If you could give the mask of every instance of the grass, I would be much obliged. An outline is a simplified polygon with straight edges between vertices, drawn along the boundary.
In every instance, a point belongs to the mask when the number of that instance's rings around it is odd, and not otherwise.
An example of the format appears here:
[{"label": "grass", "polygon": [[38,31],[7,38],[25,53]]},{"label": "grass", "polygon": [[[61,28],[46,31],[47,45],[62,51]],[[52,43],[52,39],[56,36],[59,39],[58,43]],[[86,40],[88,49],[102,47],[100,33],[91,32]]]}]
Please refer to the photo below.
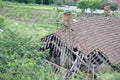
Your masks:
[{"label": "grass", "polygon": [[34,28],[32,29],[36,31],[34,32],[42,32],[42,31],[39,30],[46,30],[42,33],[46,32],[44,33],[48,32],[50,33],[52,32],[56,29],[57,29],[56,21],[59,16],[60,13],[57,12],[52,9],[56,6],[36,5],[38,4],[28,4],[20,3],[22,4],[17,3],[2,1],[1,0],[1,4],[5,7],[0,7],[0,12],[1,16],[4,16],[6,20],[6,22],[5,20],[6,24],[9,24],[11,22],[12,24],[12,22],[19,25],[20,26],[25,27],[29,29],[30,28]]},{"label": "grass", "polygon": [[16,2],[12,3],[14,2],[2,1],[1,0],[1,4],[4,6],[14,8],[28,9],[41,10],[47,10],[52,11],[57,7],[54,5],[50,6],[44,5],[34,4],[30,3],[32,4],[28,4],[22,3],[20,4]]},{"label": "grass", "polygon": [[116,12],[114,12],[113,15],[119,17],[120,15],[120,11]]},{"label": "grass", "polygon": [[[43,80],[63,80],[63,73],[54,74],[50,72],[50,67],[47,66],[47,68],[46,68],[46,64],[43,63],[41,59],[42,56],[46,55],[47,52],[43,53],[37,51],[38,47],[40,46],[39,42],[38,42],[40,38],[55,31],[57,28],[55,21],[59,18],[61,22],[60,24],[62,24],[62,20],[61,13],[54,10],[55,7],[57,7],[53,5],[51,6],[39,5],[35,4],[13,3],[11,2],[1,1],[0,4],[4,5],[0,7],[0,13],[2,17],[3,15],[2,19],[4,19],[4,26],[2,27],[3,31],[3,33],[0,33],[0,43],[3,43],[1,44],[0,45],[0,50],[2,50],[0,53],[0,60],[1,62],[2,58],[7,60],[12,59],[13,59],[20,56],[24,53],[24,55],[23,57],[10,62],[5,63],[1,63],[0,61],[0,72],[1,70],[4,72],[0,73],[0,80]],[[117,72],[109,72],[105,71],[107,72],[100,72],[99,78],[101,79],[102,78],[106,80],[120,80],[119,77],[120,74]],[[79,74],[76,74],[78,78],[82,75],[85,76],[84,72]],[[71,80],[75,80],[76,78],[72,77]],[[19,48],[16,50],[14,50],[14,48]],[[11,31],[9,34],[9,30]],[[1,53],[4,52],[6,53]],[[13,48],[13,52],[12,50]]]},{"label": "grass", "polygon": [[31,24],[24,23],[19,21],[9,20],[11,19],[5,19],[5,26],[6,24],[5,29],[7,27],[11,27],[13,29],[17,29],[21,35],[27,36],[31,35],[29,36],[33,35],[31,36],[39,36],[37,37],[38,39],[39,41],[39,37],[40,38],[46,35],[51,33],[52,32],[51,29],[46,29],[42,27],[38,27],[34,26]]},{"label": "grass", "polygon": [[[3,6],[1,7],[0,8],[0,13],[2,17],[1,18],[1,23],[3,19],[4,17],[4,26],[2,27],[0,29],[2,28],[3,32],[1,33],[0,34],[0,80],[52,80],[56,77],[49,71],[49,66],[46,70],[45,67],[46,65],[43,63],[41,58],[46,55],[47,52],[43,53],[42,52],[38,52],[38,50],[40,46],[39,39],[44,36],[53,32],[56,28],[57,27],[54,21],[57,15],[55,11],[54,13],[54,9],[53,12],[51,11],[53,7],[51,6],[37,5],[31,4],[25,5],[27,4],[22,4],[7,2],[1,2]],[[52,17],[47,14],[50,14],[53,13]],[[40,8],[44,7],[43,8],[43,9]],[[0,25],[1,27],[1,24]],[[23,57],[20,57],[21,56]],[[61,75],[60,76],[61,78]]]}]

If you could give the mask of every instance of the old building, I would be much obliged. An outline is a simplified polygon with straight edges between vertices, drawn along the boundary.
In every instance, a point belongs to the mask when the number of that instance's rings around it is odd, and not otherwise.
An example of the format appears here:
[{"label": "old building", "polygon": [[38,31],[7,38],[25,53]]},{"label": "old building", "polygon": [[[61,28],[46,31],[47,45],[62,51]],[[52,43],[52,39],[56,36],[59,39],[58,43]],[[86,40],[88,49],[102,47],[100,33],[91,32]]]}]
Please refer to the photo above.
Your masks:
[{"label": "old building", "polygon": [[[76,60],[78,57],[79,64],[82,60],[85,62],[81,62],[84,64],[88,66],[92,67],[92,65],[96,66],[96,67],[102,63],[106,63],[112,67],[113,68],[112,64],[116,64],[120,63],[120,18],[110,15],[110,4],[108,3],[107,2],[104,6],[104,14],[106,15],[97,15],[87,16],[80,18],[74,22],[71,22],[71,13],[69,12],[65,12],[64,15],[64,25],[62,26],[57,30],[55,32],[40,39],[41,42],[45,43],[43,49],[47,49],[50,48],[50,60],[58,64],[59,65],[65,64],[65,67],[69,68],[71,70],[74,66],[76,64]],[[90,65],[87,63],[90,62]],[[80,65],[76,65],[79,66],[80,68]]]}]

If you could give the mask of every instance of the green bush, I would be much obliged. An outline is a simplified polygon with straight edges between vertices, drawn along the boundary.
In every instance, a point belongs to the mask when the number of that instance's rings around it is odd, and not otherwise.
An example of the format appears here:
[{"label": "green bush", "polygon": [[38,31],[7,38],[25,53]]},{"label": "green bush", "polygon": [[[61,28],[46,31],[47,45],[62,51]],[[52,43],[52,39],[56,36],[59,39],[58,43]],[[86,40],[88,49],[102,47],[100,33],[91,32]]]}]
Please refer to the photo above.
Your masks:
[{"label": "green bush", "polygon": [[[112,2],[111,4],[110,2],[110,7],[112,11],[114,11],[118,9],[118,3],[114,2]],[[100,5],[99,3],[98,9],[104,9],[104,5],[107,1],[108,3],[108,0],[100,0]]]},{"label": "green bush", "polygon": [[84,12],[86,10],[84,9],[91,8],[89,9],[93,10],[97,9],[99,5],[99,1],[97,0],[79,0],[77,4],[77,7],[83,10],[81,11]]},{"label": "green bush", "polygon": [[21,33],[25,33],[24,32],[18,29],[16,28],[18,27],[8,26],[10,27],[6,27],[2,30],[5,30],[1,33],[0,34],[0,80],[41,80],[40,77],[40,76],[44,76],[40,73],[43,73],[44,69],[41,68],[45,65],[43,65],[42,58],[43,58],[47,55],[46,53],[48,52],[43,53],[38,51],[38,50],[40,46],[36,40],[34,36],[29,36],[21,35]]},{"label": "green bush", "polygon": [[110,7],[112,11],[118,10],[118,3],[114,2],[110,4]]},{"label": "green bush", "polygon": [[108,0],[100,0],[100,2],[98,8],[99,9],[104,9],[104,4],[108,2]]},{"label": "green bush", "polygon": [[38,51],[41,45],[39,44],[38,39],[34,36],[38,36],[37,35],[31,36],[32,35],[28,35],[24,34],[27,33],[23,31],[18,27],[20,26],[13,25],[15,26],[11,25],[3,28],[4,31],[1,33],[0,34],[0,80],[63,80],[64,73],[62,72],[58,72],[60,73],[55,74],[51,72],[51,67],[43,62],[43,57],[44,59],[47,55],[48,57],[48,50],[44,52],[40,52]]}]

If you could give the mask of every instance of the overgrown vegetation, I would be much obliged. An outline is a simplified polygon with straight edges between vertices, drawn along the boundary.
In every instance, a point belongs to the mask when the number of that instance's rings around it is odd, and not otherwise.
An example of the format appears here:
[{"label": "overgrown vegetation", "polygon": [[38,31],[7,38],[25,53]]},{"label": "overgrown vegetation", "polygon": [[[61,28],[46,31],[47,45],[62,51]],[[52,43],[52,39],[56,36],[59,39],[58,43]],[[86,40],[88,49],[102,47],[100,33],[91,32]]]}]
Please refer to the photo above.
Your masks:
[{"label": "overgrown vegetation", "polygon": [[100,75],[98,76],[98,80],[120,80],[120,75],[119,77],[120,73],[117,71],[112,71],[106,68],[104,68],[100,71],[99,72]]},{"label": "overgrown vegetation", "polygon": [[[60,80],[62,75],[58,74],[55,74],[55,75],[49,70],[51,70],[50,67],[45,64],[42,59],[48,55],[47,52],[48,54],[47,50],[46,52],[38,52],[40,45],[38,41],[38,36],[34,34],[34,36],[31,32],[31,34],[26,34],[26,29],[25,28],[23,29],[18,25],[14,24],[16,25],[11,24],[13,25],[7,26],[2,30],[5,30],[1,33],[0,34],[0,80],[54,80],[56,78],[58,80]],[[29,30],[27,32],[30,33]],[[29,29],[28,27],[27,29]]]},{"label": "overgrown vegetation", "polygon": [[[0,15],[1,13],[0,20],[0,29],[4,30],[1,32],[0,33],[0,80],[63,80],[65,74],[62,71],[55,74],[51,72],[51,67],[43,62],[43,58],[47,56],[48,55],[48,51],[44,52],[40,52],[38,47],[42,46],[39,44],[39,39],[44,36],[51,33],[52,32],[56,29],[57,29],[57,26],[55,22],[56,20],[56,18],[60,17],[60,15],[61,13],[54,10],[54,6],[49,6],[30,4],[22,4],[6,2],[0,2]],[[110,80],[111,77],[111,79],[116,80],[120,80],[118,72],[113,72],[113,74],[109,74],[112,72],[100,72],[99,78],[105,78],[105,80]],[[83,72],[79,72],[79,73],[74,76],[76,77],[72,77],[71,80],[81,79],[87,75]],[[63,22],[59,23],[62,24],[62,23]],[[60,20],[62,19],[61,17]],[[106,77],[107,75],[107,79]]]},{"label": "overgrown vegetation", "polygon": [[0,14],[0,27],[1,29],[4,25],[4,19]]}]

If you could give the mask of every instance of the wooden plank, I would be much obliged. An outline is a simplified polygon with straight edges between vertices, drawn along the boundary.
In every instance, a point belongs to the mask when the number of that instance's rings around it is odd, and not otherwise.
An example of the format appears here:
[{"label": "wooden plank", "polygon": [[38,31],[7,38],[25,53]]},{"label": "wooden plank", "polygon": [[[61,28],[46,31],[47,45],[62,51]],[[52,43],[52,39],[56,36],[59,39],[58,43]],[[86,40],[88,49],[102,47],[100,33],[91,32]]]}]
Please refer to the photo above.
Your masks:
[{"label": "wooden plank", "polygon": [[51,65],[55,65],[54,66],[59,68],[65,71],[68,71],[68,69],[66,69],[56,64],[45,59],[43,59],[43,61]]}]

